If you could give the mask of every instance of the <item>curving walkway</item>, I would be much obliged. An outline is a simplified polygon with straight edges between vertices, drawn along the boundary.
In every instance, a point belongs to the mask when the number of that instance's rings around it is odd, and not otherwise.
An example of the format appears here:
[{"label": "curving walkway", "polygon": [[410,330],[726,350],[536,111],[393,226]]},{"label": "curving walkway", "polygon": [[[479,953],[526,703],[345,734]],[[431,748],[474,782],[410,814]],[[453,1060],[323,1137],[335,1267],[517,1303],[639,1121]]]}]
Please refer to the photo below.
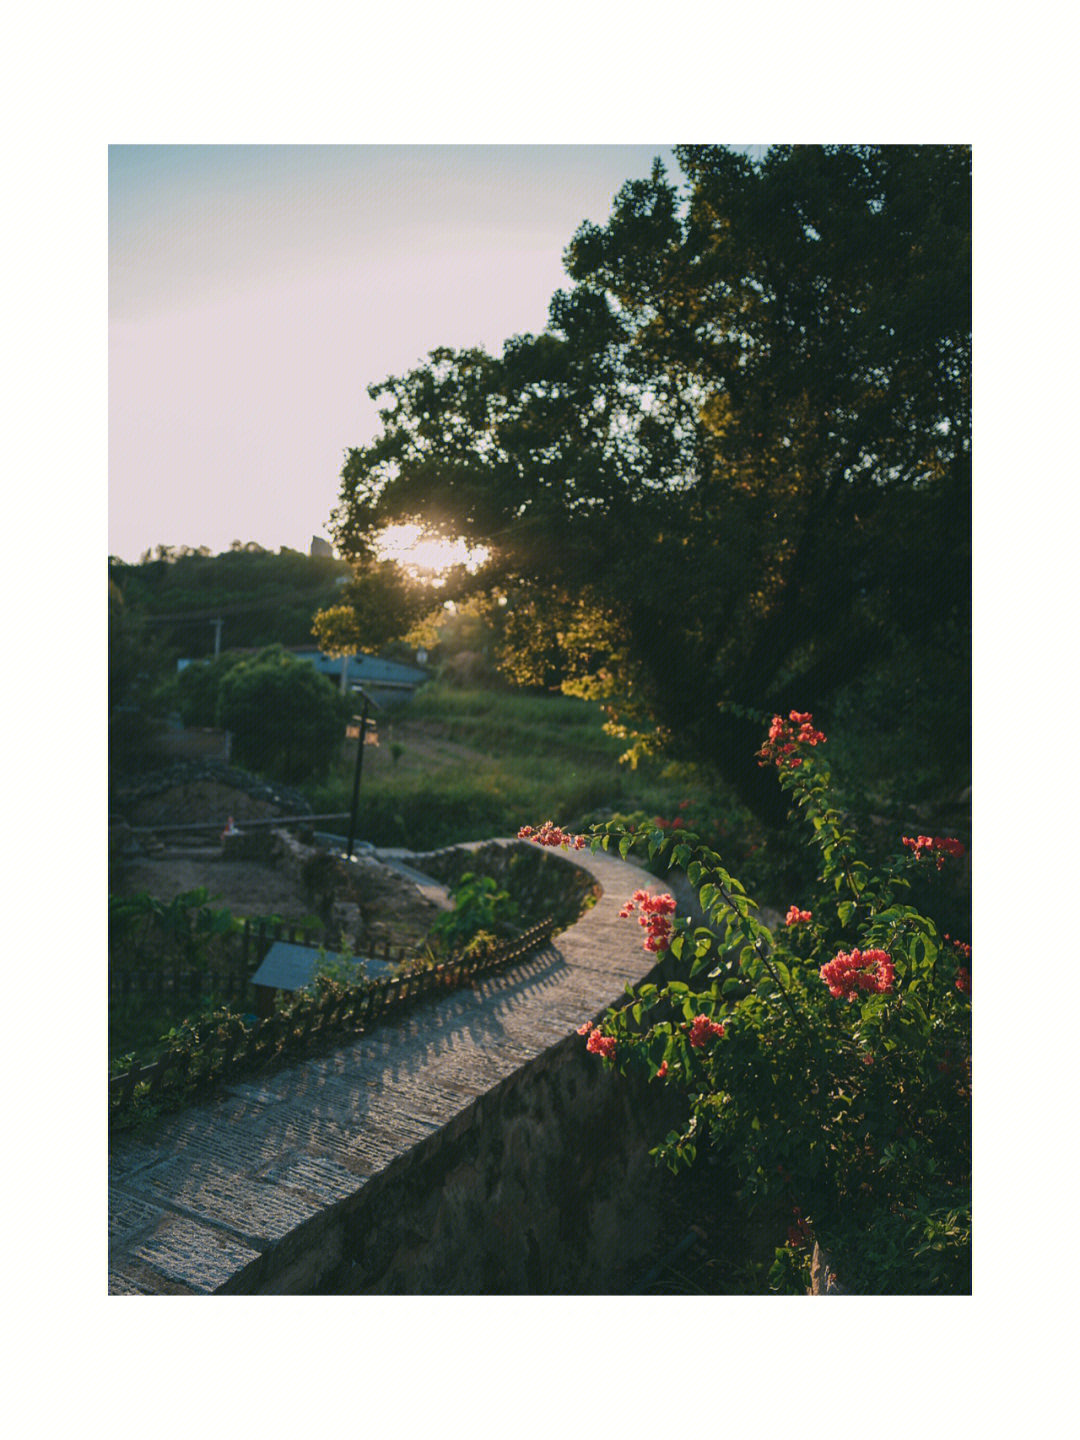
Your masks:
[{"label": "curving walkway", "polygon": [[243,1276],[302,1249],[301,1230],[327,1209],[347,1202],[365,1183],[422,1140],[449,1124],[480,1096],[595,1017],[653,969],[654,957],[642,948],[640,927],[617,915],[626,898],[643,883],[657,890],[675,885],[645,877],[640,867],[604,853],[557,852],[591,873],[603,889],[599,901],[579,921],[513,972],[423,1004],[326,1054],[247,1082],[228,1085],[214,1101],[165,1117],[151,1133],[120,1135],[111,1142],[109,1166],[109,1294],[206,1294],[243,1286]]}]

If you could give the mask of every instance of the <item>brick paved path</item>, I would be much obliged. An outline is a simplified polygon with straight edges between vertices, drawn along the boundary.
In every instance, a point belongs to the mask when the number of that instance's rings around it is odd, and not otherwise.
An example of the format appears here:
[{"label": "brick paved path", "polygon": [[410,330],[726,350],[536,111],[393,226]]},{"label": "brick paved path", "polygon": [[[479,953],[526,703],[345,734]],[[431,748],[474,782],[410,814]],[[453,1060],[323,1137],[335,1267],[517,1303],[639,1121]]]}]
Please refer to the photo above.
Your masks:
[{"label": "brick paved path", "polygon": [[[451,1121],[477,1097],[565,1038],[647,975],[653,963],[635,923],[617,918],[621,905],[647,879],[639,867],[604,853],[561,852],[591,873],[603,888],[599,902],[575,924],[511,973],[423,1004],[322,1056],[250,1081],[228,1085],[215,1100],[164,1118],[150,1134],[121,1134],[112,1141],[109,1168],[109,1294],[212,1294],[326,1208],[346,1200],[398,1156]],[[649,881],[653,889],[676,887],[669,881]]]}]

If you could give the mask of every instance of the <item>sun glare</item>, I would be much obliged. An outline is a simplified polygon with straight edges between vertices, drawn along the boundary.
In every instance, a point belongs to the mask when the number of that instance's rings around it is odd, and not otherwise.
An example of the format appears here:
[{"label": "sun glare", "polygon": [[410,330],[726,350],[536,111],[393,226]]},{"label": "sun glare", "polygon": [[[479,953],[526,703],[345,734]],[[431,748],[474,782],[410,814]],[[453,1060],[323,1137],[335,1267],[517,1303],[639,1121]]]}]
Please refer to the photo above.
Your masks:
[{"label": "sun glare", "polygon": [[477,569],[487,557],[488,552],[485,547],[470,548],[463,539],[449,540],[433,536],[424,536],[421,527],[415,524],[395,524],[387,527],[382,533],[375,550],[380,560],[393,560],[412,575],[441,576],[455,565],[464,565],[471,570]]}]

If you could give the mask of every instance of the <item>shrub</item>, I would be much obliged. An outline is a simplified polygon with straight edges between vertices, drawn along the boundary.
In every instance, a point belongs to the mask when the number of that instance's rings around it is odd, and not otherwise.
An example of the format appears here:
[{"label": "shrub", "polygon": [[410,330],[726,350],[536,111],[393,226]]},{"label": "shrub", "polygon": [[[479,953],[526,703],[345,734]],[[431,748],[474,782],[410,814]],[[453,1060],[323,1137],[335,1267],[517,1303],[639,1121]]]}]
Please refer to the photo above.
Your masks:
[{"label": "shrub", "polygon": [[491,876],[465,872],[451,893],[455,908],[442,916],[431,929],[429,940],[440,953],[454,953],[480,935],[493,938],[513,933],[518,910],[508,891]]},{"label": "shrub", "polygon": [[235,756],[238,762],[288,783],[325,775],[343,739],[342,711],[332,683],[304,661],[297,660],[279,647],[273,647],[233,666],[220,681],[216,709],[216,724],[233,732]]},{"label": "shrub", "polygon": [[970,1290],[971,946],[942,934],[935,920],[909,903],[912,877],[932,881],[963,849],[952,837],[900,837],[889,861],[872,871],[831,799],[829,770],[820,757],[824,737],[808,715],[793,713],[774,717],[758,762],[773,768],[809,827],[819,856],[816,882],[791,899],[785,921],[774,933],[756,917],[757,904],[700,835],[650,822],[593,826],[591,845],[640,855],[682,870],[695,887],[706,925],[675,916],[672,897],[639,889],[621,912],[643,925],[645,947],[665,957],[664,979],[642,985],[597,1025],[582,1025],[588,1050],[623,1073],[635,1067],[682,1095],[687,1119],[658,1145],[653,1154],[676,1172],[707,1150],[721,1163],[744,1210],[788,1229],[773,1270],[773,1288],[791,1290],[794,1274],[804,1283],[813,1240],[833,1252],[857,1287],[872,1293],[966,1293]]}]

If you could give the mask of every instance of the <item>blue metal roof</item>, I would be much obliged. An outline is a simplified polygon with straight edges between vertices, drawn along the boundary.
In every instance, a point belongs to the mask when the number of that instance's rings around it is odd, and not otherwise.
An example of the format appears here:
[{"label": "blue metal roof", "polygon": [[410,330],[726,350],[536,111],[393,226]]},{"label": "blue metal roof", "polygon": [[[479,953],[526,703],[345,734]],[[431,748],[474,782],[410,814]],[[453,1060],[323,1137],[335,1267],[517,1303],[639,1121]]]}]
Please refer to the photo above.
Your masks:
[{"label": "blue metal roof", "polygon": [[[417,685],[428,679],[428,672],[417,667],[363,655],[348,658],[347,667],[347,680],[351,683],[376,683]],[[292,652],[296,657],[314,664],[317,670],[331,678],[339,679],[342,671],[342,658],[329,656],[320,651],[299,649]]]},{"label": "blue metal roof", "polygon": [[[347,683],[354,684],[417,686],[430,678],[430,672],[421,668],[365,655],[349,657],[347,665]],[[288,652],[296,658],[313,664],[319,672],[336,681],[341,681],[342,658],[329,656],[316,649],[295,649]],[[179,671],[199,661],[181,659],[176,662]]]}]

